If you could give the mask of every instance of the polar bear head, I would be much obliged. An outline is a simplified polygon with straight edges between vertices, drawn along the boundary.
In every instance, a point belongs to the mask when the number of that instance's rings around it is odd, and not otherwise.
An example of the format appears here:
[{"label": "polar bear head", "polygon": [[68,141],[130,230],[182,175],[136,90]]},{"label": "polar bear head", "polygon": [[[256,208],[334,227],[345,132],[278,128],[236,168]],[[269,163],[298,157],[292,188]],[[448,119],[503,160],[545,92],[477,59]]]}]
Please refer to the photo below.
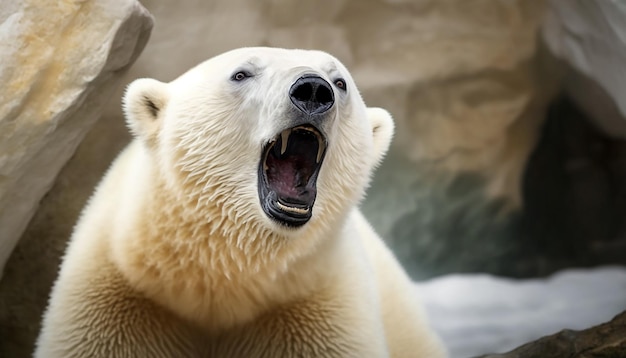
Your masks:
[{"label": "polar bear head", "polygon": [[335,58],[325,52],[268,48],[241,48],[215,57],[197,66],[168,84],[150,79],[138,79],[129,86],[123,101],[129,128],[144,145],[167,188],[192,201],[199,212],[206,208],[213,208],[209,220],[228,220],[241,227],[257,226],[286,235],[302,232],[316,223],[328,227],[339,222],[363,195],[373,169],[387,151],[393,131],[392,119],[386,110],[366,107],[347,69]]}]

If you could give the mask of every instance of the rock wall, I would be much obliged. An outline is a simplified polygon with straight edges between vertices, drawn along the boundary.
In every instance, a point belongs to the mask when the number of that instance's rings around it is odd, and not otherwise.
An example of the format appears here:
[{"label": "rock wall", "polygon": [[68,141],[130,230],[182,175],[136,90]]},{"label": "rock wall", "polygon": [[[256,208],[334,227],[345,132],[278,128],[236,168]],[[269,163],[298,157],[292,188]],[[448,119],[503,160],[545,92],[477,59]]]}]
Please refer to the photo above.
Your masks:
[{"label": "rock wall", "polygon": [[37,209],[40,200],[51,187],[58,172],[74,152],[77,146],[100,115],[104,105],[120,80],[122,75],[136,59],[146,43],[152,26],[151,16],[135,1],[126,0],[67,2],[26,0],[3,2],[0,8],[0,81],[3,85],[0,101],[0,272],[27,224]]},{"label": "rock wall", "polygon": [[512,351],[502,354],[492,354],[479,357],[477,358],[532,358],[536,357],[547,358],[576,357],[597,357],[614,358],[623,357],[626,350],[626,312],[618,315],[609,322],[581,331],[565,330],[557,333],[526,344]]},{"label": "rock wall", "polygon": [[594,1],[574,0],[570,1],[550,0],[544,21],[542,35],[552,52],[571,67],[566,76],[564,88],[589,115],[594,118],[599,127],[611,136],[626,139],[626,101],[623,97],[626,87],[626,73],[623,69],[626,62],[626,3],[619,1]]}]

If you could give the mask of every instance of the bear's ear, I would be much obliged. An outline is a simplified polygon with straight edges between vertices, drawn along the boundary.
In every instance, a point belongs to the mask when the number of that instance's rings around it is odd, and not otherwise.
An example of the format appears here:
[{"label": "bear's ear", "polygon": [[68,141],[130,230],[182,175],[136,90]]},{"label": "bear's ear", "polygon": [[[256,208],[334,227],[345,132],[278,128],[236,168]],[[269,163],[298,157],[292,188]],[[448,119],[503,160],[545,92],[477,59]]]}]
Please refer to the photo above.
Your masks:
[{"label": "bear's ear", "polygon": [[132,82],[127,88],[123,100],[123,107],[128,127],[134,136],[140,138],[150,144],[155,141],[161,125],[163,115],[163,111],[167,103],[168,97],[167,84],[153,79],[139,79]]},{"label": "bear's ear", "polygon": [[375,164],[377,165],[381,162],[388,150],[394,133],[394,123],[392,117],[389,112],[381,108],[367,108],[367,115],[371,126],[374,145],[374,156]]}]

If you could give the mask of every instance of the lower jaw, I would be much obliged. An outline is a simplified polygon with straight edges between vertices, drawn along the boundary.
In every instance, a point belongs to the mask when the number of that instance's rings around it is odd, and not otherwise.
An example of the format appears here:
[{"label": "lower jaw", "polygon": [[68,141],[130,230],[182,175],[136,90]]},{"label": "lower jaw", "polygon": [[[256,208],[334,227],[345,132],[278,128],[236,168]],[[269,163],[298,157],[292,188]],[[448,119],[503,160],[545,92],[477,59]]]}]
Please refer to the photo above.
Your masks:
[{"label": "lower jaw", "polygon": [[278,199],[276,193],[271,192],[262,199],[263,210],[268,217],[284,227],[297,228],[306,224],[311,218],[311,213],[314,201],[309,206],[309,212],[305,214],[297,214],[285,212],[279,208],[277,203]]}]

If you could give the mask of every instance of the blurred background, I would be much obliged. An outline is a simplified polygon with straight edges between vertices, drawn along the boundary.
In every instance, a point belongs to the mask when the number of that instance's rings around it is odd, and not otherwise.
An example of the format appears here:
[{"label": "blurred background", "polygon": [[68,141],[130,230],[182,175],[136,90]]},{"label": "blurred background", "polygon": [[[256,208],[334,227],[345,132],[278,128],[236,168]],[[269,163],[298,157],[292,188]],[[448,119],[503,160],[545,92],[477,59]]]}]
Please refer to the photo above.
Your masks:
[{"label": "blurred background", "polygon": [[[168,82],[205,59],[242,45],[321,49],[338,57],[351,71],[367,104],[387,108],[396,120],[396,135],[388,157],[377,171],[362,208],[378,232],[387,241],[424,294],[435,323],[456,357],[506,350],[559,328],[581,328],[602,322],[626,308],[626,281],[622,266],[626,265],[626,24],[626,4],[617,0],[321,0],[308,2],[280,0],[140,1],[155,18],[151,34],[149,17],[130,0],[93,1],[58,3],[2,0],[0,4],[0,40],[6,39],[0,80],[30,79],[20,103],[34,103],[44,89],[64,93],[59,87],[67,67],[86,84],[70,88],[86,91],[86,97],[75,96],[62,116],[50,116],[49,127],[42,120],[57,107],[43,108],[38,118],[10,100],[23,92],[6,92],[0,117],[0,205],[0,253],[6,262],[0,286],[0,357],[26,357],[30,354],[49,291],[68,238],[79,213],[105,169],[130,139],[121,113],[120,100],[125,85],[142,76]],[[476,306],[465,306],[447,322],[436,306],[438,295],[457,296],[457,308],[468,302],[464,297],[481,290],[480,305],[493,295],[509,301],[528,294],[513,288],[534,281],[532,305],[542,305],[549,290],[561,300],[574,300],[577,292],[541,286],[544,278],[571,268],[584,269],[574,282],[582,292],[596,291],[599,296],[613,295],[610,302],[594,300],[584,317],[566,327],[567,310],[546,318],[553,323],[548,329],[527,320],[524,332],[509,329],[504,344],[495,338],[515,304],[500,312],[501,321],[481,338],[459,344],[461,316]],[[491,277],[503,286],[458,286],[441,291],[449,279]],[[92,44],[87,55],[73,54],[73,62],[63,62],[61,55]],[[24,161],[41,158],[28,166],[15,159],[22,150]],[[34,127],[41,134],[36,146],[30,136]],[[27,154],[25,142],[41,154]],[[77,70],[83,66],[93,70],[91,76]],[[29,52],[50,56],[24,57]],[[55,72],[51,61],[62,68]]]}]

